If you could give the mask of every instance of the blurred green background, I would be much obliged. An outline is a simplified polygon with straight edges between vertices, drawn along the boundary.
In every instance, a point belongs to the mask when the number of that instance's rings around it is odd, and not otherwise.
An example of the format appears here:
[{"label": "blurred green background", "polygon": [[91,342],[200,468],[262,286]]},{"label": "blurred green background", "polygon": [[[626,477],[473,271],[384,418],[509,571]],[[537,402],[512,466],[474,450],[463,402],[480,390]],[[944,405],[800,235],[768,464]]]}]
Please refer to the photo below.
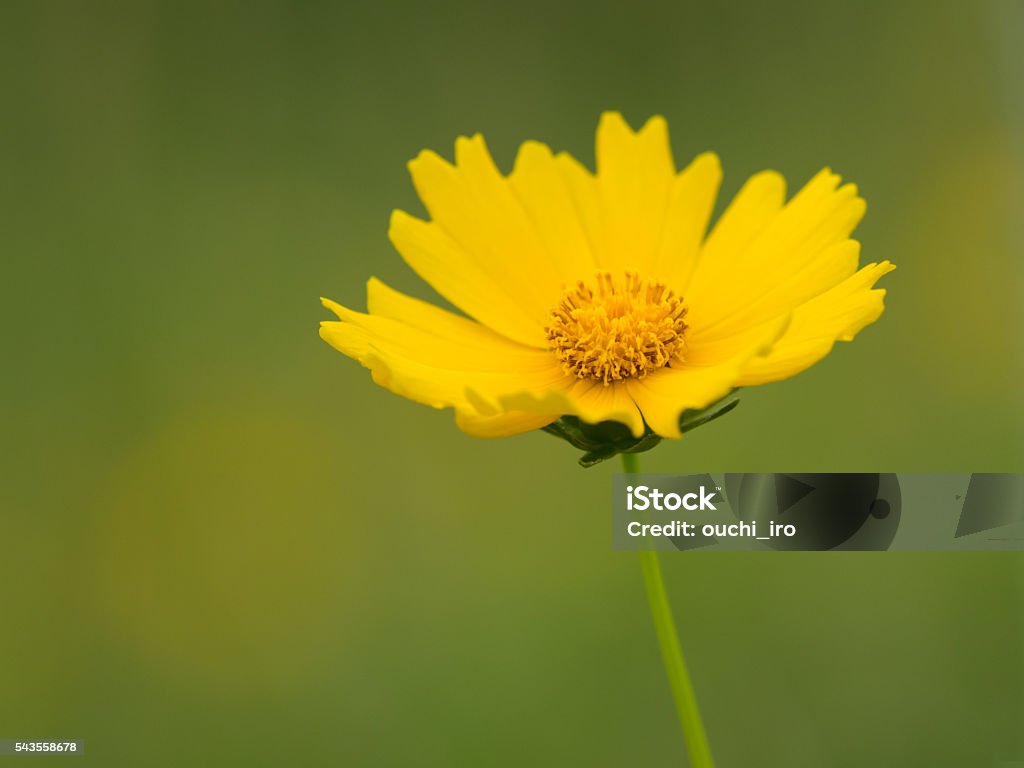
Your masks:
[{"label": "blurred green background", "polygon": [[[455,136],[482,131],[505,169],[522,139],[538,138],[590,162],[598,113],[619,108],[636,125],[654,113],[668,117],[678,162],[711,148],[724,158],[726,199],[757,169],[778,168],[795,188],[826,164],[861,186],[870,210],[859,230],[865,260],[895,260],[886,316],[807,374],[747,394],[734,415],[643,457],[648,471],[1024,471],[1021,323],[1024,77],[1021,66],[1022,6],[1019,2],[540,2],[5,2],[0,4],[0,234],[3,353],[0,401],[0,738],[83,738],[88,753],[76,763],[100,766],[679,766],[686,761],[633,556],[610,551],[608,493],[613,465],[582,471],[572,450],[542,433],[483,443],[458,433],[449,416],[394,397],[316,337],[321,294],[361,309],[369,275],[421,297],[432,297],[385,239],[391,209],[421,210],[403,165],[425,146],[449,155]],[[667,557],[669,585],[719,766],[988,766],[1024,757],[1024,559],[1012,555],[761,555]]]}]

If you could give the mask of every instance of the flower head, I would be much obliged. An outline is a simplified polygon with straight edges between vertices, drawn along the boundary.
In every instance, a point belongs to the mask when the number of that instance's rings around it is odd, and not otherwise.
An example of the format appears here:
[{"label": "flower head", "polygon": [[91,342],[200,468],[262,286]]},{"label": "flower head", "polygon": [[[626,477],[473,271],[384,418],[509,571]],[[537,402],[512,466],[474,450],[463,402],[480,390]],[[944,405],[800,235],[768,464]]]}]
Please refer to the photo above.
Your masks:
[{"label": "flower head", "polygon": [[787,202],[784,179],[770,170],[749,179],[708,233],[708,226],[722,174],[716,155],[703,153],[678,173],[672,158],[665,119],[656,116],[635,133],[618,113],[605,113],[597,130],[597,173],[535,141],[522,144],[511,175],[500,174],[480,135],[456,140],[454,165],[426,150],[409,164],[414,184],[429,213],[429,222],[395,211],[389,233],[392,242],[416,273],[467,316],[459,315],[396,292],[373,278],[368,283],[368,314],[323,301],[339,318],[321,325],[322,338],[369,369],[377,383],[404,397],[439,408],[453,408],[459,428],[475,436],[498,437],[546,427],[565,418],[577,427],[617,421],[636,439],[681,436],[688,414],[718,402],[736,388],[781,380],[808,368],[882,314],[884,290],[872,289],[877,279],[894,268],[888,261],[858,269],[859,244],[849,237],[866,208],[855,187],[824,169]]}]

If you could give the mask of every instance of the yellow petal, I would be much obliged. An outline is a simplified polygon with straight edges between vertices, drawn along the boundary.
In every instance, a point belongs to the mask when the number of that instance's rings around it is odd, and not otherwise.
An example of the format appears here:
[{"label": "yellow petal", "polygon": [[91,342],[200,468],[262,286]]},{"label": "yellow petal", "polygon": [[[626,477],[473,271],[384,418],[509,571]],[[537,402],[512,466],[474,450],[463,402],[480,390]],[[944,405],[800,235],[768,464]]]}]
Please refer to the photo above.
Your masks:
[{"label": "yellow petal", "polygon": [[588,243],[594,264],[591,274],[578,276],[577,280],[585,280],[593,276],[594,270],[605,269],[612,261],[604,233],[603,207],[596,178],[590,171],[571,155],[563,152],[555,155],[555,164],[567,188]]},{"label": "yellow petal", "polygon": [[719,159],[714,153],[704,153],[698,157],[673,180],[656,258],[651,268],[650,279],[659,280],[682,295],[695,269],[722,178],[722,171]]},{"label": "yellow petal", "polygon": [[603,382],[578,380],[569,390],[570,408],[566,412],[577,416],[586,422],[594,424],[607,420],[620,422],[629,427],[634,437],[640,437],[645,433],[645,427],[640,412],[623,381],[606,386]]},{"label": "yellow petal", "polygon": [[492,401],[498,401],[503,395],[527,389],[540,390],[567,379],[553,354],[515,343],[472,321],[393,291],[377,281],[370,281],[370,305],[381,314],[362,314],[325,300],[325,305],[337,314],[341,321],[321,323],[321,336],[334,347],[370,369],[377,383],[402,396],[437,408],[452,407],[472,410],[465,391],[470,387]]},{"label": "yellow petal", "polygon": [[657,371],[642,379],[630,380],[628,384],[630,394],[643,414],[643,418],[654,432],[666,438],[680,438],[679,418],[684,410],[703,408],[722,398],[740,384],[741,373],[750,360],[768,353],[787,327],[788,318],[783,318],[750,330],[738,338],[701,349],[687,351],[687,360],[680,364]]},{"label": "yellow petal", "polygon": [[685,296],[691,309],[688,318],[696,332],[721,337],[783,313],[838,284],[856,270],[856,244],[846,239],[864,214],[864,203],[853,184],[835,189],[840,179],[826,169],[817,175],[786,206],[778,208],[783,182],[774,175],[755,177],[749,183],[770,189],[761,206],[750,205],[748,211],[742,210],[740,195],[712,232]]},{"label": "yellow petal", "polygon": [[[790,313],[798,306],[842,282],[856,271],[859,259],[860,246],[857,241],[845,240],[827,247],[810,259],[799,269],[764,278],[760,287],[760,292],[735,309],[728,317],[716,323],[705,323],[699,315],[693,322],[692,338],[695,343],[716,340],[721,340],[784,314]],[[723,304],[731,298],[723,298]]]},{"label": "yellow petal", "polygon": [[602,115],[597,132],[596,149],[597,165],[596,184],[601,207],[602,230],[594,235],[601,238],[605,244],[600,267],[616,273],[631,270],[649,276],[660,254],[660,244],[675,175],[675,168],[669,143],[666,121],[661,117],[652,117],[640,131],[634,132],[619,113],[609,112]]},{"label": "yellow petal", "polygon": [[531,141],[523,144],[518,152],[513,171],[507,180],[544,245],[552,266],[557,272],[561,283],[571,286],[582,280],[591,278],[598,270],[590,241],[569,181],[565,176],[562,163],[554,157],[550,149],[543,144]]},{"label": "yellow petal", "polygon": [[767,226],[783,207],[785,195],[785,181],[781,175],[772,171],[764,171],[749,178],[719,218],[701,249],[699,265],[684,289],[687,299],[716,291],[725,292],[729,283],[724,282],[735,270],[734,266],[747,247]]},{"label": "yellow petal", "polygon": [[884,310],[883,300],[886,290],[871,288],[881,276],[893,270],[895,266],[886,261],[879,264],[870,264],[834,288],[810,300],[795,310],[789,327],[767,356],[749,360],[739,380],[741,386],[757,385],[786,378],[806,369],[826,356],[836,341],[850,341],[863,328],[878,319]]},{"label": "yellow petal", "polygon": [[717,339],[703,338],[699,336],[689,337],[682,354],[682,363],[689,367],[714,367],[737,358],[747,359],[752,349],[757,350],[757,354],[766,354],[771,346],[781,338],[791,322],[792,312],[767,321],[752,325],[732,335]]},{"label": "yellow petal", "polygon": [[463,432],[476,437],[487,438],[504,437],[540,429],[555,421],[559,416],[555,414],[539,414],[516,411],[508,412],[493,416],[484,416],[472,409],[456,409],[456,423]]},{"label": "yellow petal", "polygon": [[[466,347],[513,356],[520,355],[526,352],[531,359],[538,357],[533,350],[526,350],[522,345],[502,337],[481,324],[443,309],[433,304],[410,297],[388,286],[377,278],[371,278],[367,283],[367,306],[370,314],[378,317],[391,319],[408,325],[417,333],[423,332],[457,344],[456,350]],[[334,302],[329,302],[330,306],[335,307]]]},{"label": "yellow petal", "polygon": [[[558,266],[561,255],[552,253],[540,236],[533,222],[509,182],[495,165],[480,135],[456,140],[456,165],[449,164],[433,152],[425,151],[409,164],[415,186],[431,217],[429,227],[439,229],[447,246],[425,255],[420,248],[407,253],[404,233],[405,219],[397,219],[392,223],[399,228],[396,246],[414,269],[452,302],[481,321],[501,332],[515,321],[515,339],[534,344],[561,294],[565,276]],[[502,294],[519,308],[518,317],[503,320],[483,307],[496,294]],[[453,283],[451,272],[471,274],[475,281],[472,289],[460,290]],[[486,296],[473,295],[473,288],[484,291]],[[529,327],[535,329],[532,335],[526,334]]]},{"label": "yellow petal", "polygon": [[[633,401],[624,382],[610,384],[589,380],[571,379],[567,378],[564,382],[541,388],[525,389],[519,392],[499,397],[496,401],[502,410],[538,414],[573,415],[588,423],[594,424],[604,421],[617,421],[628,426],[635,437],[641,437],[646,429],[637,406]],[[469,395],[479,412],[486,413],[488,404],[486,400],[481,400],[477,391],[470,390]]]},{"label": "yellow petal", "polygon": [[544,348],[547,344],[542,326],[528,307],[496,277],[488,271],[448,236],[438,225],[420,220],[400,211],[394,211],[388,236],[408,264],[440,294],[476,320],[507,338],[533,347]]}]

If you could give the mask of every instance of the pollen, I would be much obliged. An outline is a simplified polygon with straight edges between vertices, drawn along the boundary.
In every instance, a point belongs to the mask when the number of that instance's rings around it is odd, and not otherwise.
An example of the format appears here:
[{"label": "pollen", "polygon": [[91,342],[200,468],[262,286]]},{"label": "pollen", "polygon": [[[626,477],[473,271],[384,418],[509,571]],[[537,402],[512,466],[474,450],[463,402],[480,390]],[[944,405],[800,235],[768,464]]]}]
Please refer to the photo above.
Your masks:
[{"label": "pollen", "polygon": [[606,272],[597,274],[594,286],[581,281],[566,293],[551,315],[545,330],[552,351],[559,357],[566,372],[578,378],[602,381],[605,385],[631,378],[641,379],[651,372],[681,360],[687,326],[684,320],[687,311],[682,299],[661,283],[643,281],[637,273],[627,272],[621,278]]}]

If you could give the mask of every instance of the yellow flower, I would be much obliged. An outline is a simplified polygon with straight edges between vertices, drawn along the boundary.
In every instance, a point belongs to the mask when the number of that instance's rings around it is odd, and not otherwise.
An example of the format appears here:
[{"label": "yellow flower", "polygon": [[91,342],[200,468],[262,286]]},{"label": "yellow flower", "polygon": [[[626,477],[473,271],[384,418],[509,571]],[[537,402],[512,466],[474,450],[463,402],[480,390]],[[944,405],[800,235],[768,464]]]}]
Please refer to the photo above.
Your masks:
[{"label": "yellow flower", "polygon": [[468,317],[401,294],[372,278],[368,284],[368,315],[323,300],[340,320],[321,323],[321,337],[371,370],[375,382],[404,397],[438,408],[453,408],[460,429],[481,437],[505,436],[545,427],[566,414],[587,423],[620,421],[638,438],[648,429],[661,437],[680,437],[680,413],[709,405],[737,387],[761,384],[792,376],[824,358],[837,340],[847,341],[882,314],[884,292],[871,286],[894,267],[887,261],[858,269],[859,244],[848,237],[866,210],[855,186],[824,169],[786,203],[784,178],[768,170],[750,178],[706,235],[722,174],[717,155],[704,153],[679,173],[674,166],[665,119],[656,116],[635,133],[618,113],[605,113],[596,132],[597,173],[535,141],[523,144],[508,177],[498,171],[481,136],[456,140],[454,165],[426,150],[409,164],[414,184],[432,219],[425,221],[395,210],[388,235],[411,268]]}]

